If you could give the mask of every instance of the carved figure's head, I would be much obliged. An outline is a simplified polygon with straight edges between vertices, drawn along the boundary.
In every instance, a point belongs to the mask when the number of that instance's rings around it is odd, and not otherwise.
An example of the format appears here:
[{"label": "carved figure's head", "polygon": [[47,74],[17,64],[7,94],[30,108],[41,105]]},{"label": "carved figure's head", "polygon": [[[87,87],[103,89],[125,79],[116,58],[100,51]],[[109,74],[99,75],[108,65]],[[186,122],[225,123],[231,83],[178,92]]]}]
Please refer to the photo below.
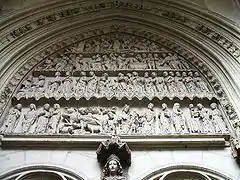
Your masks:
[{"label": "carved figure's head", "polygon": [[193,104],[189,104],[189,109],[193,109],[194,107],[194,105]]},{"label": "carved figure's head", "polygon": [[32,103],[29,105],[30,110],[36,110],[36,105]]},{"label": "carved figure's head", "polygon": [[21,112],[22,107],[22,103],[21,105],[20,103],[16,105],[16,109],[20,110]]},{"label": "carved figure's head", "polygon": [[107,161],[104,167],[103,172],[105,176],[122,176],[123,172],[123,169],[120,163],[120,159],[114,154],[111,154],[107,160]]},{"label": "carved figure's head", "polygon": [[211,109],[213,110],[217,108],[217,104],[215,103],[211,103],[210,106]]},{"label": "carved figure's head", "polygon": [[162,104],[162,108],[163,110],[167,109],[167,104],[165,103]]},{"label": "carved figure's head", "polygon": [[197,106],[197,107],[200,111],[204,106],[200,103],[198,103]]}]

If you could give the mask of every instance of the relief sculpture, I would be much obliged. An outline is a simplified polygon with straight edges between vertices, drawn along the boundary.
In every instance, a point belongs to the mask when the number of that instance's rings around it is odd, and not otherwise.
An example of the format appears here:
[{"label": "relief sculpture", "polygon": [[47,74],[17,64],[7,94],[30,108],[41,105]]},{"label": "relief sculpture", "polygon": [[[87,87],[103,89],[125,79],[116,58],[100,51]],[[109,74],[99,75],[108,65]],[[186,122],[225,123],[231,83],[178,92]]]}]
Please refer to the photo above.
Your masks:
[{"label": "relief sculpture", "polygon": [[46,77],[42,75],[35,77],[31,76],[31,82],[28,77],[15,95],[17,99],[34,97],[37,100],[43,97],[48,98],[54,97],[55,99],[59,99],[62,97],[66,99],[74,98],[79,100],[82,96],[88,99],[92,97],[101,98],[105,97],[108,99],[114,98],[121,99],[126,96],[129,100],[136,96],[139,100],[145,97],[149,99],[156,97],[160,99],[167,97],[171,98],[178,97],[181,99],[187,97],[191,99],[195,97],[199,97],[201,98],[206,97],[210,98],[215,97],[214,93],[210,91],[206,82],[199,76],[198,72],[195,72],[195,77],[193,77],[193,73],[185,71],[181,72],[165,71],[161,73],[153,72],[136,72],[136,71],[125,73],[102,73],[102,75],[96,75],[96,73],[92,71],[88,72],[82,71],[78,74],[73,75],[69,72],[64,73],[56,72],[54,77]]},{"label": "relief sculpture", "polygon": [[159,107],[150,102],[143,110],[128,104],[126,104],[122,107],[115,106],[103,107],[98,106],[82,107],[63,107],[56,103],[52,105],[47,103],[40,107],[36,108],[36,105],[32,103],[27,107],[22,108],[21,103],[14,106],[6,117],[6,121],[1,128],[1,134],[7,134],[11,133],[18,134],[74,134],[78,135],[85,134],[107,134],[112,135],[116,134],[125,135],[133,134],[150,135],[185,134],[225,134],[229,133],[227,126],[224,121],[223,116],[216,103],[210,103],[206,109],[200,102],[195,107],[193,103],[186,107],[181,107],[179,102],[173,104],[172,108],[168,108],[168,104],[164,103]]},{"label": "relief sculpture", "polygon": [[[69,134],[74,135],[158,135],[201,134],[225,134],[229,133],[219,102],[219,93],[221,89],[216,90],[204,77],[201,70],[190,64],[185,57],[155,42],[136,36],[117,32],[86,39],[73,44],[68,47],[50,55],[41,61],[25,78],[19,86],[13,96],[12,106],[5,118],[0,130],[1,134],[15,134],[48,135],[59,134],[65,135]],[[109,168],[114,163],[115,168],[121,169],[117,161],[106,164],[106,174],[105,179],[110,179],[111,174],[117,175],[115,169],[112,173]],[[145,102],[143,107],[136,107],[135,102]],[[72,104],[73,101],[78,102],[83,101],[88,103]],[[23,106],[20,102],[26,102]],[[107,101],[103,105],[102,101]]]}]

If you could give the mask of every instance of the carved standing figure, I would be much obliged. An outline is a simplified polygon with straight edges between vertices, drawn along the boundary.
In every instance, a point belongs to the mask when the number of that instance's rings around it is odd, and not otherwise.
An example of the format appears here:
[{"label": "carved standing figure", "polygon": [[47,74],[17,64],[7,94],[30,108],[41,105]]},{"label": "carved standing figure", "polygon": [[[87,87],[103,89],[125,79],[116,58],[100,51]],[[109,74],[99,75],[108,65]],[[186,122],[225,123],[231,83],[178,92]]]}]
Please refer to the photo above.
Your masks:
[{"label": "carved standing figure", "polygon": [[72,79],[71,74],[70,72],[66,72],[66,76],[62,81],[61,89],[61,93],[66,97],[70,97],[73,92],[73,77]]},{"label": "carved standing figure", "polygon": [[180,95],[184,96],[188,92],[186,87],[184,83],[183,82],[182,76],[181,76],[180,72],[176,72],[175,81],[177,89],[177,91]]},{"label": "carved standing figure", "polygon": [[77,82],[76,81],[75,91],[75,95],[76,97],[80,97],[84,95],[85,93],[86,88],[88,80],[87,75],[86,77],[86,72],[82,72],[84,71],[80,72],[80,77],[76,80]]},{"label": "carved standing figure", "polygon": [[210,120],[210,116],[209,111],[205,108],[204,107],[201,103],[198,103],[197,106],[197,110],[199,114],[198,116],[200,125],[201,127],[201,132],[204,133],[213,133],[214,131],[212,124]]},{"label": "carved standing figure", "polygon": [[16,105],[11,109],[10,110],[2,127],[1,128],[1,132],[4,134],[9,134],[14,132],[20,119],[21,115],[22,108],[22,104],[18,104]]},{"label": "carved standing figure", "polygon": [[109,84],[110,80],[109,82],[109,77],[107,73],[105,73],[102,75],[103,76],[99,78],[97,89],[97,94],[101,97],[107,96],[109,91]]},{"label": "carved standing figure", "polygon": [[32,96],[33,95],[34,87],[33,89],[34,84],[34,80],[32,75],[29,75],[25,81],[23,82],[21,86],[22,86],[17,94],[17,98],[20,99],[22,97],[27,97],[27,98]]},{"label": "carved standing figure", "polygon": [[127,104],[126,103],[122,110],[120,114],[119,114],[117,119],[118,125],[120,127],[118,127],[121,134],[127,134],[129,132],[130,128],[130,106]]},{"label": "carved standing figure", "polygon": [[189,131],[193,133],[199,133],[201,128],[199,122],[199,112],[195,109],[193,104],[189,104],[190,118],[188,121],[188,123]]},{"label": "carved standing figure", "polygon": [[174,133],[174,130],[172,118],[171,116],[172,116],[171,112],[168,108],[166,103],[163,103],[162,106],[162,111],[159,115],[159,128],[161,133],[164,134]]},{"label": "carved standing figure", "polygon": [[179,103],[175,103],[173,107],[172,116],[173,122],[175,127],[176,133],[187,133],[186,120],[182,110],[180,109],[180,105]]},{"label": "carved standing figure", "polygon": [[153,78],[149,76],[148,72],[145,72],[144,74],[144,78],[143,80],[145,93],[147,97],[154,97],[155,93],[155,89],[156,89],[153,84],[152,79]]},{"label": "carved standing figure", "polygon": [[168,92],[173,96],[175,93],[176,89],[176,85],[174,77],[174,73],[172,71],[168,73],[167,72],[163,72],[164,79],[166,86],[167,84]]},{"label": "carved standing figure", "polygon": [[210,106],[211,109],[210,114],[210,119],[212,122],[216,133],[224,133],[228,132],[228,130],[223,120],[223,118],[221,112],[218,108],[216,103],[211,103]]},{"label": "carved standing figure", "polygon": [[117,155],[111,154],[107,160],[107,161],[103,169],[103,176],[102,180],[127,180],[127,178],[123,176],[123,169],[120,163],[120,159],[116,156]]},{"label": "carved standing figure", "polygon": [[60,72],[56,72],[55,74],[55,78],[50,82],[49,83],[49,89],[48,96],[51,97],[55,96],[59,96],[61,83],[61,79],[60,74],[61,76]]},{"label": "carved standing figure", "polygon": [[45,76],[41,75],[37,78],[39,79],[37,83],[36,84],[36,89],[35,96],[38,98],[44,96],[44,94],[48,87],[47,87],[46,83]]},{"label": "carved standing figure", "polygon": [[37,116],[36,105],[32,103],[29,106],[29,110],[24,115],[22,123],[22,133],[26,134],[27,133],[31,133],[30,130],[31,127],[33,126],[37,119]]},{"label": "carved standing figure", "polygon": [[142,97],[143,95],[143,86],[142,81],[137,72],[134,71],[132,74],[133,80],[132,79],[133,90],[134,94],[138,97]]},{"label": "carved standing figure", "polygon": [[89,97],[93,96],[96,92],[97,87],[98,79],[94,72],[91,71],[89,74],[91,76],[88,78],[88,82],[86,91],[87,95],[85,96]]},{"label": "carved standing figure", "polygon": [[194,72],[194,80],[193,78],[194,82],[195,83],[199,93],[203,93],[204,94],[209,92],[207,85],[200,76],[198,72]]},{"label": "carved standing figure", "polygon": [[44,104],[44,106],[42,110],[38,113],[38,117],[35,131],[36,134],[44,134],[46,131],[47,125],[51,116],[50,109],[50,105],[48,104]]},{"label": "carved standing figure", "polygon": [[185,72],[183,72],[183,82],[185,83],[186,87],[190,94],[192,94],[196,93],[196,85],[194,84],[193,77],[193,73],[192,72],[188,72],[188,75],[185,74]]},{"label": "carved standing figure", "polygon": [[146,135],[150,134],[154,134],[155,132],[156,114],[153,108],[154,106],[154,104],[153,103],[149,103],[147,109],[142,116],[140,117],[144,119],[143,126],[143,133]]},{"label": "carved standing figure", "polygon": [[58,130],[58,126],[61,119],[61,114],[60,105],[58,104],[54,104],[53,107],[53,111],[51,113],[51,117],[48,123],[47,128],[47,133],[54,134],[55,134],[59,131],[56,130]]}]

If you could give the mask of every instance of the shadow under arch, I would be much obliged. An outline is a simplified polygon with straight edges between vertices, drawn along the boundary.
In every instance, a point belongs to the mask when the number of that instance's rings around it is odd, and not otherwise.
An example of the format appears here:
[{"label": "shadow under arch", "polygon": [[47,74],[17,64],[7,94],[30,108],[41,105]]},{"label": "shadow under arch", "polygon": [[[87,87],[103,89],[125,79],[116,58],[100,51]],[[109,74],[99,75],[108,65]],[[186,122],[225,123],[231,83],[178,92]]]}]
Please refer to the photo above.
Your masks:
[{"label": "shadow under arch", "polygon": [[194,178],[201,180],[233,180],[232,178],[224,174],[212,169],[207,168],[207,167],[192,165],[169,165],[171,166],[166,166],[162,168],[155,170],[154,169],[151,173],[145,174],[138,178],[138,179],[145,180],[178,180],[182,178],[183,179],[187,178],[188,179],[196,179]]},{"label": "shadow under arch", "polygon": [[32,178],[35,180],[35,178],[40,178],[44,177],[44,179],[48,180],[47,177],[50,180],[87,180],[87,176],[86,178],[83,174],[79,175],[71,170],[61,166],[55,165],[50,165],[36,164],[34,165],[28,165],[18,168],[13,169],[8,171],[1,174],[0,175],[0,179],[3,180],[13,180],[11,179],[18,180],[32,180]]}]

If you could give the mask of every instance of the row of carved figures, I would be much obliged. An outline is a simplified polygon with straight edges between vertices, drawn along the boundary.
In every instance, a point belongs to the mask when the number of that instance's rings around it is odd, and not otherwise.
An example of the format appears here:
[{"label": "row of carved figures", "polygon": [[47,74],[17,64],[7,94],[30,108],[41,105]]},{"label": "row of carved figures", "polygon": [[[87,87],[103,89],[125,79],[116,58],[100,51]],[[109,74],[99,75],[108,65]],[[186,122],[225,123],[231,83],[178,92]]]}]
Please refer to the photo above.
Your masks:
[{"label": "row of carved figures", "polygon": [[189,105],[187,117],[179,104],[180,103],[175,103],[170,111],[166,103],[163,103],[160,111],[154,110],[154,104],[150,102],[145,110],[135,109],[131,109],[127,103],[120,111],[117,107],[106,108],[102,107],[68,108],[61,108],[59,104],[54,104],[52,109],[49,104],[45,104],[42,108],[37,109],[35,104],[30,104],[28,110],[23,113],[21,104],[18,104],[10,110],[0,131],[4,134],[14,133],[25,134],[75,134],[95,133],[110,134],[141,134],[145,135],[156,134],[186,134],[190,133],[213,134],[224,134],[229,132],[223,118],[222,114],[216,103],[211,103],[209,108],[205,108],[202,104],[198,103],[195,108],[193,104]]},{"label": "row of carved figures", "polygon": [[100,77],[96,76],[94,72],[89,72],[88,77],[86,72],[81,72],[79,77],[72,77],[70,72],[66,72],[66,77],[61,77],[61,72],[56,72],[54,77],[50,78],[42,75],[35,79],[31,74],[22,84],[22,86],[15,96],[19,99],[23,97],[27,98],[32,97],[40,98],[43,97],[53,97],[58,98],[63,97],[68,98],[75,97],[77,98],[84,97],[88,98],[93,97],[105,97],[109,99],[113,97],[121,98],[126,97],[130,98],[135,97],[141,98],[146,97],[150,98],[157,97],[161,98],[164,97],[204,97],[213,96],[206,84],[200,76],[198,72],[166,72],[166,70],[160,78],[156,72],[145,72],[142,77],[136,72],[122,74],[124,73],[119,73],[117,77],[110,77],[106,72]]},{"label": "row of carved figures", "polygon": [[188,69],[190,68],[187,62],[180,56],[175,53],[163,52],[165,53],[142,53],[132,54],[120,53],[100,54],[96,54],[91,57],[85,57],[81,54],[71,53],[67,52],[67,53],[60,54],[50,57],[44,61],[44,63],[38,67],[38,71],[70,71],[93,70],[110,70],[133,69],[172,69],[177,70]]}]

